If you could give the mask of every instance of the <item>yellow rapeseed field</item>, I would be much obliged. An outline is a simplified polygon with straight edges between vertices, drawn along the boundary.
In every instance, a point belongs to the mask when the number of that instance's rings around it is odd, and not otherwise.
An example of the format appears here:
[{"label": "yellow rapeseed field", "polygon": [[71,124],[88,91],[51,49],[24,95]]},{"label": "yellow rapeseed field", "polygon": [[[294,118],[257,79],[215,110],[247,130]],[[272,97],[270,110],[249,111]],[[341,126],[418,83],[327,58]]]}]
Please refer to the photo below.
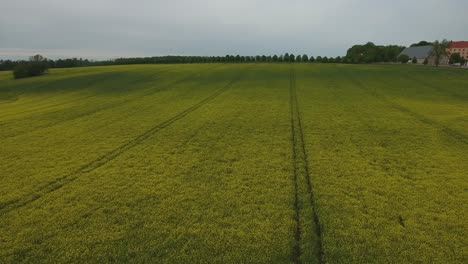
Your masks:
[{"label": "yellow rapeseed field", "polygon": [[40,77],[13,80],[10,72],[0,72],[0,263],[62,262],[79,263],[133,262],[142,263],[467,263],[468,256],[468,71],[400,65],[270,64],[195,64],[114,66],[55,69]]}]

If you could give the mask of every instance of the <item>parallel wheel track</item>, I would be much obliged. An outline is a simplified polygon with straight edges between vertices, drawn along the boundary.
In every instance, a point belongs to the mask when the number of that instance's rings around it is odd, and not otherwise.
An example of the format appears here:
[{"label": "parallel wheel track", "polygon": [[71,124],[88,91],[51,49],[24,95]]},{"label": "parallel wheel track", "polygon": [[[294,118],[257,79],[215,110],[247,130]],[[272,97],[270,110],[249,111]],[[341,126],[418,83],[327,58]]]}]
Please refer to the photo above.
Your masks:
[{"label": "parallel wheel track", "polygon": [[295,212],[294,219],[296,223],[295,234],[295,243],[292,250],[292,261],[295,263],[302,263],[306,262],[319,263],[323,263],[322,236],[322,232],[316,208],[316,204],[312,188],[309,163],[305,146],[304,136],[299,106],[296,91],[296,77],[294,68],[291,65],[290,74],[290,105],[291,127],[292,154],[293,158],[294,184],[294,206]]}]

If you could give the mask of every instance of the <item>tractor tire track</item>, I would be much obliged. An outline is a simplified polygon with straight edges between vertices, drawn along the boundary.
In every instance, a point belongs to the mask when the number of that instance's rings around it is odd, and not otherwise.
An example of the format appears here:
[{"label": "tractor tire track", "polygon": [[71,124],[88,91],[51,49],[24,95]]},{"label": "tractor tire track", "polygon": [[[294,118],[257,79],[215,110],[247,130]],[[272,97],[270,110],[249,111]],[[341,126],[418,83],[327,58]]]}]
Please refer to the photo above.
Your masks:
[{"label": "tractor tire track", "polygon": [[30,196],[24,199],[17,199],[4,203],[0,205],[0,215],[5,215],[11,211],[25,206],[30,204],[44,196],[60,189],[66,185],[75,181],[83,174],[91,172],[105,165],[127,151],[138,145],[159,131],[165,128],[189,114],[200,108],[226,91],[240,80],[241,76],[239,75],[223,87],[217,90],[209,96],[192,106],[180,112],[174,116],[156,125],[124,144],[88,163],[71,173],[58,178],[42,187]]},{"label": "tractor tire track", "polygon": [[[290,98],[291,134],[294,176],[294,206],[295,214],[294,219],[296,223],[295,238],[295,245],[293,246],[292,259],[294,263],[310,262],[319,263],[323,263],[322,232],[317,211],[316,201],[314,196],[309,167],[310,167],[306,149],[300,110],[297,98],[296,83],[296,74],[293,66],[291,66],[290,73]],[[305,238],[303,235],[301,218],[307,221],[311,221],[310,226],[313,230],[309,231],[314,233],[312,237]],[[312,245],[311,252],[306,252],[300,247],[304,243]],[[300,183],[306,181],[306,192],[301,191]],[[307,215],[308,210],[312,211],[312,215]],[[314,241],[303,241],[307,239],[311,239]]]},{"label": "tractor tire track", "polygon": [[[18,132],[14,131],[9,135],[4,136],[0,138],[0,139],[4,139],[13,138],[22,135],[26,134],[31,133],[38,130],[55,126],[65,122],[73,121],[73,120],[92,115],[100,112],[118,107],[138,100],[146,96],[150,96],[154,94],[165,90],[173,86],[193,79],[200,75],[203,72],[216,67],[211,67],[206,69],[190,74],[185,77],[174,82],[158,88],[159,89],[151,89],[149,92],[139,95],[136,97],[129,99],[108,104],[102,107],[85,112],[71,117],[67,119],[61,120],[47,124],[36,126],[29,130]],[[48,112],[50,113],[45,113],[46,116],[52,112]],[[56,112],[62,111],[61,109]],[[25,119],[31,119],[30,117]],[[0,128],[1,126],[4,124],[0,124]]]},{"label": "tractor tire track", "polygon": [[[191,130],[184,140],[177,143],[177,144],[173,149],[178,150],[171,154],[174,155],[180,155],[184,154],[189,150],[186,146],[190,145],[194,138],[207,136],[203,134],[203,131],[207,131],[211,127],[217,124],[210,119],[210,121],[205,121],[196,129]],[[79,217],[72,223],[68,224],[64,230],[56,231],[59,232],[67,232],[68,228],[72,228],[75,226],[83,219],[93,215],[99,210],[97,209],[104,208],[100,203],[94,207],[88,207],[86,211],[81,214],[81,217]],[[242,109],[243,110],[237,110],[234,115],[227,119],[223,118],[229,124],[235,123],[237,121],[241,120],[241,115],[246,112]],[[125,189],[132,189],[136,185],[141,183],[141,179],[132,179],[132,181],[127,181],[127,184],[124,185]],[[142,199],[137,200],[132,202],[129,206],[134,207],[132,206],[138,207]],[[195,227],[195,223],[190,226]],[[146,203],[149,199],[145,199]],[[56,235],[55,234],[50,236],[52,237]],[[217,142],[216,141],[209,141],[211,142]],[[213,120],[217,120],[216,118]]]},{"label": "tractor tire track", "polygon": [[290,79],[290,110],[291,132],[292,160],[293,166],[293,174],[294,196],[294,211],[295,230],[294,237],[295,239],[292,251],[292,256],[291,258],[292,262],[297,264],[301,263],[301,248],[300,244],[302,235],[301,234],[300,214],[299,201],[298,178],[298,170],[296,165],[297,155],[296,137],[295,114],[295,90],[292,78],[292,70],[291,68]]},{"label": "tractor tire track", "polygon": [[391,108],[395,109],[404,114],[413,118],[422,123],[432,127],[442,132],[446,135],[458,141],[463,143],[468,144],[468,136],[449,127],[436,121],[429,118],[421,114],[415,112],[408,108],[390,100],[383,95],[379,93],[375,90],[371,91],[360,81],[349,75],[348,74],[348,78],[360,89],[365,93],[377,99]]}]

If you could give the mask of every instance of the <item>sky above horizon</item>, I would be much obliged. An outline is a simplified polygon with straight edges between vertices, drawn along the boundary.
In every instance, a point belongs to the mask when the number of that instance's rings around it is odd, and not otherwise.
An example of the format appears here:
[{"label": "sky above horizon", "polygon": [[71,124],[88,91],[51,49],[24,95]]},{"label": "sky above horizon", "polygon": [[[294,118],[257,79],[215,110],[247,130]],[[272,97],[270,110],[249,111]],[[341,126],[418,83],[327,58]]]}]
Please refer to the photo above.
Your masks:
[{"label": "sky above horizon", "polygon": [[363,44],[370,41],[380,45],[396,44],[407,46],[421,40],[433,41],[437,39],[468,40],[468,0],[377,1],[373,0],[330,0],[326,1],[304,0],[238,0],[234,1],[212,0],[136,0],[132,1],[116,0],[18,0],[12,1],[0,0],[0,59],[24,59],[31,55],[39,53],[51,59],[74,57],[93,59],[108,59],[120,57],[174,55],[185,55],[222,56],[227,54],[256,55],[268,55],[289,53],[328,56],[344,56],[348,48],[355,44]]}]

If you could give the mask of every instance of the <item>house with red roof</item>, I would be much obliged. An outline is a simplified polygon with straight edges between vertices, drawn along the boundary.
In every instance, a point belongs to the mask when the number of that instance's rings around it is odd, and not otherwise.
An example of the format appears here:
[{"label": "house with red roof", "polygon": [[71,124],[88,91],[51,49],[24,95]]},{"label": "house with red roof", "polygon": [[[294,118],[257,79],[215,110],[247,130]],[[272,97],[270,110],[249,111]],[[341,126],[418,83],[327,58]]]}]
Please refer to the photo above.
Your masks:
[{"label": "house with red roof", "polygon": [[449,57],[454,53],[459,53],[462,58],[468,59],[468,41],[452,41],[449,45],[447,52],[448,57]]}]

